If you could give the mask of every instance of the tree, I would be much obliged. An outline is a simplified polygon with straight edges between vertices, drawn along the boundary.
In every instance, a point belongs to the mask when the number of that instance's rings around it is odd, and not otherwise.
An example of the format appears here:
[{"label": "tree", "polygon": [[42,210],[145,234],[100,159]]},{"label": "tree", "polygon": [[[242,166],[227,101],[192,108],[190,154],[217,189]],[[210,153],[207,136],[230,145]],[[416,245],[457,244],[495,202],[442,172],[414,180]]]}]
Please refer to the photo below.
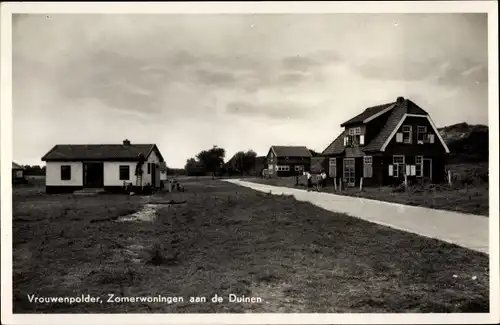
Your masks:
[{"label": "tree", "polygon": [[248,150],[247,152],[240,151],[235,154],[235,166],[238,171],[242,174],[247,174],[255,167],[257,154],[252,150]]},{"label": "tree", "polygon": [[225,149],[218,147],[215,144],[211,149],[202,151],[198,153],[196,157],[203,167],[205,173],[212,173],[212,178],[214,178],[216,173],[220,171],[224,163]]},{"label": "tree", "polygon": [[194,158],[190,158],[186,161],[185,170],[187,175],[190,176],[199,176],[203,174],[203,167],[201,163]]},{"label": "tree", "polygon": [[33,166],[28,165],[24,165],[23,167],[24,169],[24,173],[25,175],[34,176],[40,176],[45,175],[45,171],[46,167],[45,166],[41,167],[38,165],[31,165]]}]

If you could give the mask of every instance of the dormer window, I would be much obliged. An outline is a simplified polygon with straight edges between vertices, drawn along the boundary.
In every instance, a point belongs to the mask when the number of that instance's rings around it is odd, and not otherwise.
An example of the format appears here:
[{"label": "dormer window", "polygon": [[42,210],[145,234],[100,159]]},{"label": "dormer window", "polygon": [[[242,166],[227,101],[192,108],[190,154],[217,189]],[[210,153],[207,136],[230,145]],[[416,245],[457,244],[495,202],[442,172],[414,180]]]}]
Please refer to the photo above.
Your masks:
[{"label": "dormer window", "polygon": [[361,128],[359,127],[353,127],[355,128],[350,128],[349,130],[349,134],[350,136],[359,135],[361,134]]},{"label": "dormer window", "polygon": [[412,127],[407,125],[405,125],[402,127],[403,139],[403,143],[406,143],[411,144],[412,142],[412,136],[411,138],[412,132]]},{"label": "dormer window", "polygon": [[348,130],[348,136],[345,137],[344,141],[344,145],[347,146],[355,146],[364,145],[364,135],[361,135],[361,127],[353,127]]}]

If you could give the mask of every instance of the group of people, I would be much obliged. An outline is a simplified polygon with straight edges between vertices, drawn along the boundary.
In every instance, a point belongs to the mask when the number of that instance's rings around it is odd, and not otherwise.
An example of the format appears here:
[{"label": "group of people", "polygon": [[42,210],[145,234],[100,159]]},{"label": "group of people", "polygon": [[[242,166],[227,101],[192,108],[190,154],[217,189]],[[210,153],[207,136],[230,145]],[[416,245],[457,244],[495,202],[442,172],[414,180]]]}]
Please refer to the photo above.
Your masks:
[{"label": "group of people", "polygon": [[[317,182],[317,186],[318,190],[320,187],[322,188],[326,186],[326,182],[327,176],[325,171],[323,170],[322,169]],[[307,180],[307,187],[308,191],[313,187],[312,178],[312,174],[308,171],[304,171],[303,175],[306,176]]]}]

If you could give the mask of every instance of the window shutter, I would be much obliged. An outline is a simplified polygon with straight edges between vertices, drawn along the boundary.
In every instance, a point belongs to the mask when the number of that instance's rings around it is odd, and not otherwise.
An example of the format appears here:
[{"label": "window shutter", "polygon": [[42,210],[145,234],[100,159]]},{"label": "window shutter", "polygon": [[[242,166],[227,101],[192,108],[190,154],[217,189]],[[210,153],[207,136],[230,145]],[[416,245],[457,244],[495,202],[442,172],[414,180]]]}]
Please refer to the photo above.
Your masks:
[{"label": "window shutter", "polygon": [[396,142],[401,143],[403,142],[403,134],[401,133],[396,133]]},{"label": "window shutter", "polygon": [[336,158],[330,158],[329,161],[329,176],[332,177],[336,177]]},{"label": "window shutter", "polygon": [[413,165],[411,167],[411,176],[416,176],[416,167],[417,166]]},{"label": "window shutter", "polygon": [[393,165],[389,165],[389,176],[393,176]]},{"label": "window shutter", "polygon": [[360,135],[360,145],[364,145],[364,135]]},{"label": "window shutter", "polygon": [[429,141],[430,143],[434,143],[434,134],[429,134]]},{"label": "window shutter", "polygon": [[344,138],[344,146],[347,146],[347,142],[348,138],[346,135]]},{"label": "window shutter", "polygon": [[407,176],[411,175],[411,165],[406,165],[406,175],[409,175]]},{"label": "window shutter", "polygon": [[364,170],[363,177],[368,178],[372,177],[372,164],[364,164]]}]

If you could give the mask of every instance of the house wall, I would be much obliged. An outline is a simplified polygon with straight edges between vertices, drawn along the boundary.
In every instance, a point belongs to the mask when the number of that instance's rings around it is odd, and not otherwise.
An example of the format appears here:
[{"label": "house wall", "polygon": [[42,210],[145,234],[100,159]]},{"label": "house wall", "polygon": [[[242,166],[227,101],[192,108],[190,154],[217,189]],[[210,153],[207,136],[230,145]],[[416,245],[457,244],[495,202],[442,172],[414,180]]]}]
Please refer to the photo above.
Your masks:
[{"label": "house wall", "polygon": [[[412,156],[427,155],[427,156],[442,155],[446,153],[444,148],[428,119],[424,117],[419,117],[407,116],[402,125],[396,132],[401,134],[403,126],[409,125],[412,126],[412,143],[396,143],[396,135],[391,139],[390,143],[386,146],[385,152],[390,155],[397,154]],[[427,126],[427,134],[434,134],[434,143],[417,144],[417,126]]]},{"label": "house wall", "polygon": [[[46,186],[49,187],[55,186],[66,187],[83,187],[83,162],[46,162]],[[61,180],[61,166],[66,165],[71,166],[71,180]]]},{"label": "house wall", "polygon": [[120,175],[119,171],[121,166],[129,166],[130,169],[129,178],[126,182],[131,182],[135,186],[136,182],[135,170],[137,162],[133,161],[127,162],[128,161],[122,162],[117,162],[107,161],[103,163],[104,183],[104,187],[122,187],[124,180],[120,180]]},{"label": "house wall", "polygon": [[161,171],[160,174],[160,180],[163,181],[167,180],[167,171],[165,170],[166,171]]},{"label": "house wall", "polygon": [[303,172],[299,172],[295,171],[295,166],[303,166],[303,170],[306,171],[310,171],[311,169],[311,159],[309,158],[304,157],[300,159],[294,158],[296,159],[289,159],[287,160],[280,158],[277,161],[277,165],[280,166],[289,166],[289,171],[279,171],[275,172],[275,176],[282,177],[284,177],[300,175]]},{"label": "house wall", "polygon": [[[158,164],[159,166],[160,160],[155,151],[152,151],[148,159],[145,163],[143,167],[144,172],[143,175],[143,184],[154,184],[154,183],[152,179],[152,174],[150,169],[150,173],[148,173],[148,168],[147,164],[150,163]],[[158,174],[159,172],[158,167],[156,167],[157,169]]]},{"label": "house wall", "polygon": [[[374,168],[374,177],[377,172],[377,179],[381,179],[380,185],[398,185],[402,183],[402,178],[392,177],[394,176],[389,176],[389,165],[393,164],[393,156],[385,155],[376,159],[380,162],[376,172]],[[432,183],[442,183],[446,181],[446,172],[445,168],[446,164],[446,157],[442,155],[433,156],[425,155],[420,155],[424,158],[428,158],[432,159]],[[405,163],[411,165],[415,164],[415,156],[419,155],[405,155]],[[417,182],[421,180],[421,177],[412,176],[408,176],[407,178],[409,182]]]}]

